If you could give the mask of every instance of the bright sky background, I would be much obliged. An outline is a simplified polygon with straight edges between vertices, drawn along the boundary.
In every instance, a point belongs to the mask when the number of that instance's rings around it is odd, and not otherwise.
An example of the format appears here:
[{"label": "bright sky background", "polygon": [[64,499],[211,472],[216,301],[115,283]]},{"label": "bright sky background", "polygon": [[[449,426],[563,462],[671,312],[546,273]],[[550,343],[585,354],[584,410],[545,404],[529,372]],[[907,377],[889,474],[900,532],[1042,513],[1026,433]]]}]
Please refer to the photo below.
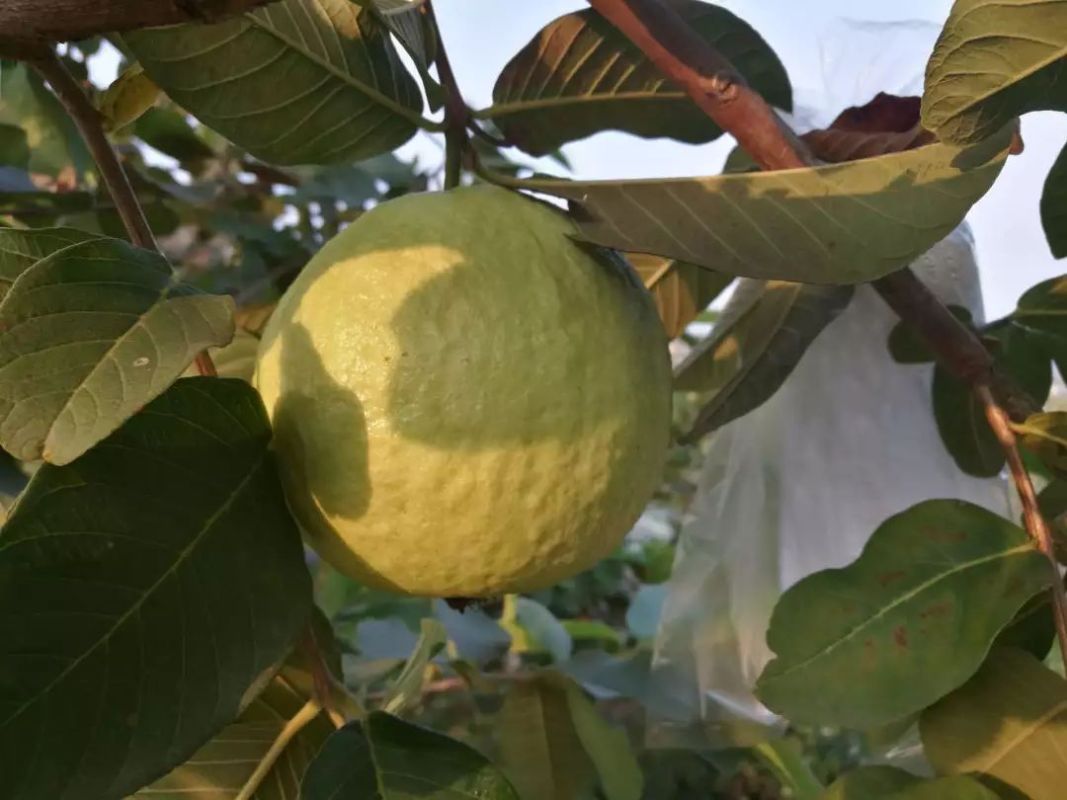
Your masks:
[{"label": "bright sky background", "polygon": [[[788,69],[800,104],[819,107],[818,123],[830,120],[843,106],[863,102],[879,90],[920,93],[922,71],[938,29],[951,8],[951,0],[888,0],[858,3],[841,0],[722,0],[718,3],[747,20],[768,40]],[[987,316],[999,316],[1011,310],[1019,294],[1037,281],[1067,271],[1067,262],[1057,264],[1051,257],[1039,223],[1038,202],[1046,173],[1067,139],[1067,114],[1029,114],[1024,120],[1025,153],[1011,159],[994,188],[971,213],[984,284]],[[489,103],[493,82],[502,67],[546,22],[561,14],[588,6],[580,0],[434,0],[443,34],[461,86],[470,104],[481,107]],[[661,140],[648,141],[610,132],[565,147],[577,175],[586,178],[674,176],[716,174],[732,144],[725,138],[708,146],[694,147]],[[404,149],[429,162],[440,161],[440,150],[422,140]],[[887,30],[845,27],[848,19],[900,23]]]}]

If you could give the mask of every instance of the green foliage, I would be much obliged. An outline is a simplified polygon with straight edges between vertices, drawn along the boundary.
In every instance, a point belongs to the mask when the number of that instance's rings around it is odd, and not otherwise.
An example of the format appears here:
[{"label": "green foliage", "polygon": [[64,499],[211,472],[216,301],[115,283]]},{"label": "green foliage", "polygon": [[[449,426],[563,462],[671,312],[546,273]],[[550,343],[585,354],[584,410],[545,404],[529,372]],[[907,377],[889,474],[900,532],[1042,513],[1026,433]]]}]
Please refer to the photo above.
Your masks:
[{"label": "green foliage", "polygon": [[1052,254],[1057,258],[1067,257],[1067,146],[1065,146],[1053,165],[1046,179],[1040,205],[1042,223]]},{"label": "green foliage", "polygon": [[346,0],[286,0],[211,26],[195,25],[137,31],[124,35],[124,42],[142,64],[147,75],[176,101],[214,129],[266,161],[279,164],[326,163],[364,158],[392,150],[407,141],[415,132],[422,102],[415,83],[404,69],[390,40],[379,25],[370,31],[357,6]]},{"label": "green foliage", "polygon": [[1011,131],[1005,128],[970,150],[939,144],[854,162],[796,170],[661,180],[569,182],[544,179],[529,182],[529,188],[568,199],[583,235],[590,242],[629,251],[651,253],[688,262],[733,275],[822,284],[847,284],[871,281],[910,263],[954,229],[997,177],[1007,155]]},{"label": "green foliage", "polygon": [[854,294],[851,286],[824,286],[773,281],[768,282],[744,281],[738,288],[727,311],[718,322],[714,333],[695,347],[676,371],[676,389],[710,393],[687,437],[696,439],[749,412],[766,402],[782,385],[813,341],[836,316],[847,307]]},{"label": "green foliage", "polygon": [[995,650],[980,671],[965,685],[923,713],[921,720],[922,738],[930,761],[943,774],[975,773],[991,780],[994,785],[1013,788],[1032,800],[1055,800],[1063,796],[1063,782],[1067,764],[1067,683],[1029,654],[1015,650]]},{"label": "green foliage", "polygon": [[[647,138],[666,137],[692,143],[709,142],[723,133],[689,98],[685,91],[666,79],[652,63],[614,27],[593,10],[584,10],[557,18],[546,26],[509,62],[497,80],[493,93],[494,105],[478,114],[495,122],[510,143],[534,155],[547,155],[562,145],[604,130],[617,129]],[[695,0],[681,0],[673,5],[701,37],[715,46],[769,102],[787,111],[792,109],[792,91],[786,71],[771,48],[747,23],[720,7]]]},{"label": "green foliage", "polygon": [[893,767],[876,766],[863,768],[850,773],[836,782],[826,791],[821,800],[997,800],[997,795],[980,783],[968,777],[951,777],[929,780],[925,780]]},{"label": "green foliage", "polygon": [[937,133],[942,140],[961,144],[977,142],[990,135],[1022,113],[1044,109],[1067,110],[1067,6],[1058,0],[956,0],[927,67],[922,117],[924,126]]},{"label": "green foliage", "polygon": [[410,724],[382,712],[373,712],[363,723],[353,723],[332,734],[305,775],[300,800],[404,800],[416,797],[426,800],[448,800],[463,796],[477,797],[481,800],[519,800],[519,796],[506,778],[473,749],[442,735]]},{"label": "green foliage", "polygon": [[960,501],[936,500],[921,503],[887,520],[876,530],[859,558],[846,568],[819,572],[801,581],[780,597],[766,639],[776,656],[759,678],[758,692],[765,705],[797,722],[866,728],[881,725],[917,712],[967,680],[976,671],[998,632],[1009,623],[1020,607],[1050,581],[1047,562],[1017,526],[979,507]]},{"label": "green foliage", "polygon": [[[261,675],[284,656],[310,609],[310,583],[300,555],[299,535],[286,512],[270,451],[270,431],[261,402],[250,388],[238,382],[198,378],[180,381],[104,441],[69,466],[44,466],[38,471],[0,532],[0,603],[6,612],[0,656],[8,676],[0,688],[0,798],[55,797],[90,800],[132,792],[188,756],[240,710]],[[47,745],[47,760],[31,757]]]},{"label": "green foliage", "polygon": [[[906,323],[900,322],[892,329],[887,343],[889,351],[894,360],[903,364],[915,364],[933,362],[935,357],[928,347]],[[948,305],[949,311],[967,326],[971,326],[972,316],[969,310],[960,306]]]},{"label": "green foliage", "polygon": [[660,257],[636,253],[626,255],[654,299],[668,336],[674,338],[680,336],[688,325],[718,297],[722,294],[733,281],[733,277],[694,265]]}]

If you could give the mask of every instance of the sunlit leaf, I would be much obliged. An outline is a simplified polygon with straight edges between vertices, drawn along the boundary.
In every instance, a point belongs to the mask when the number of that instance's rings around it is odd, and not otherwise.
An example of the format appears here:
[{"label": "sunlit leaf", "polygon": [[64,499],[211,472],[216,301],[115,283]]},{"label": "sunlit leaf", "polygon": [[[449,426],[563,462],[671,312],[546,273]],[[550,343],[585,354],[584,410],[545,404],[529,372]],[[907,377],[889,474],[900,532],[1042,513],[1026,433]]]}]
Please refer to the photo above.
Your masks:
[{"label": "sunlit leaf", "polygon": [[763,404],[780,388],[819,334],[848,304],[853,294],[851,286],[824,286],[776,281],[767,282],[743,281],[711,335],[696,346],[676,370],[675,384],[677,389],[712,393],[700,411],[687,438],[694,440]]},{"label": "sunlit leaf", "polygon": [[690,262],[728,274],[811,283],[855,283],[869,281],[909,264],[956,228],[972,205],[989,189],[1004,163],[1012,132],[1007,129],[970,151],[939,144],[865,160],[804,169],[736,174],[697,178],[579,182],[545,179],[527,181],[529,188],[569,199],[582,235],[591,242],[631,252],[645,252]]},{"label": "sunlit leaf", "polygon": [[1040,207],[1043,227],[1053,256],[1057,258],[1067,258],[1067,146],[1065,146],[1050,170],[1045,182]]},{"label": "sunlit leaf", "polygon": [[[492,119],[511,143],[534,155],[544,155],[564,144],[604,130],[615,129],[646,137],[668,137],[691,143],[711,141],[723,133],[679,86],[670,81],[622,34],[594,10],[584,10],[557,18],[537,34],[506,66],[493,89],[494,106],[479,112],[479,116]],[[729,59],[767,101],[788,111],[792,106],[792,93],[786,71],[771,48],[750,25],[723,8],[694,0],[680,0],[673,4],[696,32]]]},{"label": "sunlit leaf", "polygon": [[270,450],[271,431],[259,396],[243,382],[196,377],[178,382],[99,445],[68,466],[42,466],[0,533],[0,661],[5,667],[0,700],[0,799],[57,798],[84,800],[126,796],[182,762],[236,716],[259,677],[283,658],[310,612],[310,586],[298,530],[288,514]]},{"label": "sunlit leaf", "polygon": [[1063,797],[1064,777],[1067,773],[1067,682],[1026,652],[1005,649],[994,651],[980,671],[967,683],[923,713],[919,724],[927,757],[940,772],[952,774],[971,773],[988,776],[1022,793],[1031,800],[1058,800]]},{"label": "sunlit leaf", "polygon": [[1044,109],[1067,111],[1067,5],[1060,0],[956,0],[927,67],[922,116],[925,127],[936,132],[942,140],[960,143],[976,142],[990,135],[1022,113]]},{"label": "sunlit leaf", "polygon": [[139,64],[134,64],[126,68],[116,79],[98,98],[97,104],[106,131],[116,131],[136,121],[154,105],[160,96],[160,90],[144,73]]},{"label": "sunlit leaf", "polygon": [[608,800],[639,800],[641,793],[642,776],[623,732],[613,728],[600,718],[595,709],[576,684],[559,674],[547,672],[516,683],[507,694],[497,722],[503,764],[523,797],[550,798],[554,800],[583,800],[598,783]]},{"label": "sunlit leaf", "polygon": [[413,136],[423,101],[416,85],[402,65],[390,39],[378,25],[372,32],[361,19],[360,8],[348,0],[283,0],[216,24],[175,26],[126,33],[123,39],[143,65],[146,74],[177,102],[209,126],[267,162],[283,164],[336,162],[364,158],[394,149]]},{"label": "sunlit leaf", "polygon": [[456,800],[469,797],[481,800],[519,800],[519,796],[506,778],[479,753],[466,745],[435,732],[411,724],[382,712],[372,712],[363,723],[352,723],[331,736],[305,775],[300,800]]},{"label": "sunlit leaf", "polygon": [[980,783],[968,777],[960,776],[926,780],[891,766],[869,766],[850,771],[833,783],[819,800],[998,800],[997,795]]},{"label": "sunlit leaf", "polygon": [[[16,457],[66,463],[80,455],[169,386],[203,348],[227,343],[233,335],[232,299],[202,294],[176,281],[165,258],[115,239],[95,238],[57,250],[25,270],[11,286],[0,306],[0,443]],[[56,241],[56,232],[45,232],[45,240],[37,247],[43,251]]]},{"label": "sunlit leaf", "polygon": [[675,338],[733,282],[733,276],[724,275],[704,268],[670,259],[631,252],[625,256],[634,267],[654,299],[661,319],[670,338]]},{"label": "sunlit leaf", "polygon": [[960,500],[925,501],[887,520],[875,532],[858,559],[847,567],[817,572],[786,591],[775,608],[766,640],[776,656],[759,678],[757,693],[767,706],[797,723],[834,724],[862,729],[878,726],[914,713],[961,685],[977,670],[997,633],[1010,622],[1018,609],[1052,580],[1048,563],[1018,527],[984,509]]}]

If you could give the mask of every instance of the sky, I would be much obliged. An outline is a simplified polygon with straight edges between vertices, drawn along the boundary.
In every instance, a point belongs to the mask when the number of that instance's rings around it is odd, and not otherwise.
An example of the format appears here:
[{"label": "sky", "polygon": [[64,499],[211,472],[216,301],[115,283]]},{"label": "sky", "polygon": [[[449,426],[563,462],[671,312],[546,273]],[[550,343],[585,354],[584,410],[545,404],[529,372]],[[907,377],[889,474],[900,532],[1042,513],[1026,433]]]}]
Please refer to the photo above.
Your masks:
[{"label": "sky", "polygon": [[[949,12],[952,0],[898,0],[860,3],[841,0],[722,0],[718,2],[754,26],[777,52],[789,72],[801,110],[798,121],[828,122],[844,106],[864,102],[879,90],[919,94],[923,69],[939,28]],[[1052,258],[1040,226],[1038,206],[1045,175],[1067,139],[1067,115],[1048,112],[1028,115],[1023,120],[1024,154],[1011,158],[991,192],[974,208],[968,218],[975,233],[988,318],[1010,313],[1020,293],[1039,281],[1067,271],[1067,261],[1059,264]],[[501,68],[544,24],[559,15],[588,6],[580,0],[434,0],[443,36],[460,84],[469,103],[479,108],[489,104],[493,83]],[[664,140],[643,140],[620,133],[604,133],[565,147],[577,178],[607,178],[708,175],[717,173],[733,144],[727,137],[706,146],[688,146]],[[404,149],[429,163],[442,158],[437,146],[420,139]],[[551,164],[537,165],[549,172]]]}]

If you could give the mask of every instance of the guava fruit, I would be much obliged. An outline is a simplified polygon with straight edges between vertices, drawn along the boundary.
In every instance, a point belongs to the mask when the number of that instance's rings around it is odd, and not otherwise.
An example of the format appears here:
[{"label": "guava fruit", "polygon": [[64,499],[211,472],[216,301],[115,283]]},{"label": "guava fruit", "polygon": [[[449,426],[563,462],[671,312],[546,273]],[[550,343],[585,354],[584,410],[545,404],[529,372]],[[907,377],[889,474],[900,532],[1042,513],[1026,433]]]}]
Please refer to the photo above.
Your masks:
[{"label": "guava fruit", "polygon": [[288,289],[266,328],[259,348],[255,381],[274,424],[277,459],[289,505],[313,548],[336,569],[371,586],[415,595],[476,598],[543,588],[589,567],[615,549],[638,517],[661,478],[669,436],[671,378],[666,338],[650,299],[626,264],[576,243],[574,223],[553,207],[498,187],[479,186],[396,198],[371,209],[323,247]]}]

